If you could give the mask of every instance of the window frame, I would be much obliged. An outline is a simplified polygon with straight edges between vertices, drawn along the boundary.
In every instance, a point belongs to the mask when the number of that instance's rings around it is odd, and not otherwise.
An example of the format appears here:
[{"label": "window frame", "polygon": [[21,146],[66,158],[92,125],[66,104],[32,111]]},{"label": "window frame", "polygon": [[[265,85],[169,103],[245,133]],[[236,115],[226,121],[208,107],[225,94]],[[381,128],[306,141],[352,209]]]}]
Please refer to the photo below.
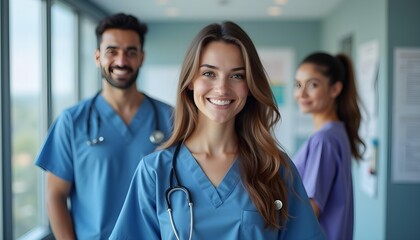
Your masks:
[{"label": "window frame", "polygon": [[1,211],[2,220],[1,237],[4,239],[11,239],[13,234],[13,229],[9,219],[12,219],[12,195],[11,182],[12,178],[11,165],[11,128],[10,117],[11,113],[10,108],[10,82],[9,43],[9,0],[3,0],[0,2],[1,32],[0,42],[1,46],[0,64],[1,72],[1,98],[0,102],[1,106],[1,144],[1,188]]}]

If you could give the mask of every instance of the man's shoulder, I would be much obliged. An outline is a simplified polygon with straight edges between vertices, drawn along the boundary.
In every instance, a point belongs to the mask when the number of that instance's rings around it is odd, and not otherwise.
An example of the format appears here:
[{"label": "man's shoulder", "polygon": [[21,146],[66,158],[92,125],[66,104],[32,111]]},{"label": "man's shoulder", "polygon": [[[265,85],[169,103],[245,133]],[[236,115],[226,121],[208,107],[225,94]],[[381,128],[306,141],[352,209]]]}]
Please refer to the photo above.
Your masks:
[{"label": "man's shoulder", "polygon": [[153,97],[148,96],[149,100],[153,102],[153,104],[155,104],[160,107],[165,108],[171,109],[174,107],[169,104],[163,101]]},{"label": "man's shoulder", "polygon": [[80,101],[77,103],[62,110],[60,114],[57,118],[69,118],[74,120],[80,117],[85,113],[87,108],[89,107],[89,102],[91,101],[90,97],[89,99],[85,99]]},{"label": "man's shoulder", "polygon": [[174,108],[174,107],[169,104],[162,101],[158,99],[152,97],[148,97],[148,98],[150,102],[153,106],[152,107],[156,108],[157,111],[164,114],[172,115]]}]

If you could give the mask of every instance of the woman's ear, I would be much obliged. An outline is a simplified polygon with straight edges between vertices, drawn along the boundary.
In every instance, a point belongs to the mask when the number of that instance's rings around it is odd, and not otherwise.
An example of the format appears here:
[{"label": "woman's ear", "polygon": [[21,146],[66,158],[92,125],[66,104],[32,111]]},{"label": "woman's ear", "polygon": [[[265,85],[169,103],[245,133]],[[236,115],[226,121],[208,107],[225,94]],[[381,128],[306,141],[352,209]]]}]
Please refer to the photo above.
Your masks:
[{"label": "woman's ear", "polygon": [[342,92],[343,87],[343,83],[340,81],[338,81],[332,85],[331,88],[331,95],[334,99],[335,98]]},{"label": "woman's ear", "polygon": [[188,88],[189,90],[193,91],[193,83],[192,82],[188,84]]}]

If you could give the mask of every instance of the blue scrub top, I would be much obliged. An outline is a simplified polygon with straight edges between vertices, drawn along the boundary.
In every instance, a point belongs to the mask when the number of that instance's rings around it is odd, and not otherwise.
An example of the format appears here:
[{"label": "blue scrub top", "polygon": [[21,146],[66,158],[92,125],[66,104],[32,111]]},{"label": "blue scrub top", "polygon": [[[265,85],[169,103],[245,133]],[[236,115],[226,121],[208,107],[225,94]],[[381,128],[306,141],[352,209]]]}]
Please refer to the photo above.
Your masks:
[{"label": "blue scrub top", "polygon": [[[200,167],[187,147],[182,145],[179,153],[176,170],[181,185],[185,186],[190,192],[193,203],[193,214],[194,222],[192,238],[201,240],[226,239],[248,239],[257,240],[262,239],[266,240],[275,239],[325,239],[323,233],[315,216],[298,174],[291,161],[293,180],[285,179],[289,183],[289,207],[288,212],[290,216],[284,230],[273,230],[264,228],[264,220],[255,207],[241,181],[238,159],[236,160],[218,187],[214,187]],[[135,174],[122,210],[110,239],[176,239],[171,226],[165,199],[165,192],[169,186],[169,179],[172,162],[174,147],[159,151],[146,156],[140,163]],[[190,228],[190,212],[185,195],[181,190],[171,194],[171,201],[174,223],[180,239],[188,239]]]},{"label": "blue scrub top", "polygon": [[[170,135],[172,130],[172,107],[154,99],[146,98],[142,103],[130,124],[126,125],[120,117],[100,94],[94,104],[96,109],[91,112],[89,140],[103,135],[105,141],[99,144],[89,146],[86,142],[88,138],[86,124],[91,99],[83,101],[75,106],[63,111],[51,127],[47,138],[39,154],[35,164],[45,170],[50,172],[66,181],[72,183],[72,189],[70,194],[71,210],[76,235],[78,239],[107,239],[110,235],[122,206],[132,177],[141,158],[155,150],[157,146],[149,141],[149,136],[158,126],[167,139]],[[154,101],[158,112],[155,113],[150,101]],[[97,113],[100,115],[100,128],[98,129]],[[156,114],[159,115],[159,127],[156,121]]]}]

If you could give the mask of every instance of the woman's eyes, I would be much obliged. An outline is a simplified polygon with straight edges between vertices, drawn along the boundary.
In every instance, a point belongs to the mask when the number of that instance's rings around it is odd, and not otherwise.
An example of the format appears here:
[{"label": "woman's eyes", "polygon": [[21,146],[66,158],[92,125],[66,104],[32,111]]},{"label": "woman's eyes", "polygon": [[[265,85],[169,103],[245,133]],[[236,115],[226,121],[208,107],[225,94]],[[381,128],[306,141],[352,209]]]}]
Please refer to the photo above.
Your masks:
[{"label": "woman's eyes", "polygon": [[246,78],[245,77],[244,74],[240,73],[236,73],[238,74],[233,74],[231,78],[237,79],[241,80]]},{"label": "woman's eyes", "polygon": [[298,82],[295,82],[295,88],[299,89],[306,86],[307,89],[314,89],[319,85],[316,83],[307,83],[305,86]]},{"label": "woman's eyes", "polygon": [[317,84],[315,83],[309,83],[308,86],[309,89],[313,89],[317,87]]},{"label": "woman's eyes", "polygon": [[[245,75],[241,73],[235,73],[230,76],[230,78],[234,79],[238,79],[241,80],[245,79]],[[216,76],[217,75],[213,72],[209,71],[206,71],[202,73],[203,76],[208,77],[215,78]]]},{"label": "woman's eyes", "polygon": [[202,75],[208,77],[213,77],[216,75],[212,72],[208,71],[204,72],[203,71]]}]

